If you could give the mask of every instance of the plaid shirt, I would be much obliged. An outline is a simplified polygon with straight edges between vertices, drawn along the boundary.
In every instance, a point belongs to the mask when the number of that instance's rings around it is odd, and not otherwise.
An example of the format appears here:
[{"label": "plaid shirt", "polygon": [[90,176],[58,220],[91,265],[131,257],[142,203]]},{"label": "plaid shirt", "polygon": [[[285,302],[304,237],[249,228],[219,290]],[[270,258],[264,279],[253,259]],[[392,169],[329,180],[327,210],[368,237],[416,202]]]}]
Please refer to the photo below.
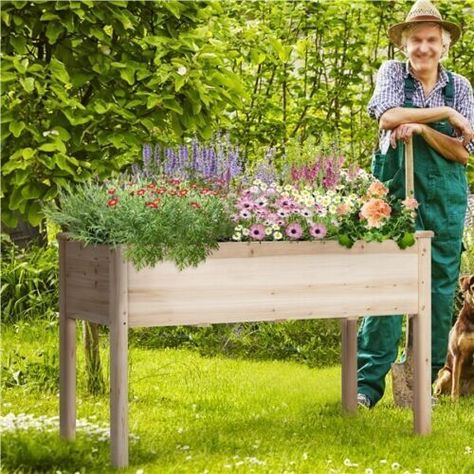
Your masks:
[{"label": "plaid shirt", "polygon": [[[376,87],[368,106],[368,111],[370,116],[379,120],[383,113],[389,109],[403,106],[405,100],[404,93],[404,80],[410,72],[408,61],[404,62],[391,60],[384,63],[378,71]],[[454,84],[454,101],[453,108],[466,118],[474,129],[474,102],[473,91],[470,83],[467,79],[460,75],[452,73]],[[422,108],[442,107],[445,103],[442,91],[444,87],[448,82],[448,76],[446,71],[440,64],[440,71],[436,85],[426,98],[421,83],[415,77],[415,90],[413,98],[413,102],[414,106]],[[474,142],[471,141],[466,148],[472,154],[474,154]]]}]

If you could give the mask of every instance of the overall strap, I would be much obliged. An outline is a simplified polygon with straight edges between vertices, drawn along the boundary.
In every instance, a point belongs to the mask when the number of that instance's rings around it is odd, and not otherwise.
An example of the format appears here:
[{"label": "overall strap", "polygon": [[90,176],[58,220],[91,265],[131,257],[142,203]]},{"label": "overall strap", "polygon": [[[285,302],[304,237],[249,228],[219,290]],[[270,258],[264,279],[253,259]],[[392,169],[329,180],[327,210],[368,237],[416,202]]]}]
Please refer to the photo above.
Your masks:
[{"label": "overall strap", "polygon": [[449,71],[447,71],[448,77],[448,82],[442,91],[446,106],[453,108],[454,104],[454,81],[452,73]]},{"label": "overall strap", "polygon": [[404,107],[410,107],[410,108],[414,107],[413,98],[415,91],[415,84],[414,79],[411,75],[407,75],[404,81]]}]

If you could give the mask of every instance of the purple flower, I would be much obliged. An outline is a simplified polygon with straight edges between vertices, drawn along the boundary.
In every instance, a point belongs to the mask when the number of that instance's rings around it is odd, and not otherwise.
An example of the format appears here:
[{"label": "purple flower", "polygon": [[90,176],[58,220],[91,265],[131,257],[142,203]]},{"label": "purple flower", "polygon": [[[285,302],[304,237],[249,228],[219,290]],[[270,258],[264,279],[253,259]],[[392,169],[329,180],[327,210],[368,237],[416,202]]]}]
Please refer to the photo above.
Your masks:
[{"label": "purple flower", "polygon": [[250,218],[252,214],[251,213],[249,210],[245,209],[244,209],[242,210],[241,210],[239,215],[240,215],[241,218],[246,219]]},{"label": "purple flower", "polygon": [[315,238],[316,239],[322,239],[326,236],[327,232],[327,231],[326,227],[322,224],[312,224],[309,231],[311,236]]},{"label": "purple flower", "polygon": [[282,218],[287,217],[288,213],[286,209],[281,208],[277,210],[277,215]]},{"label": "purple flower", "polygon": [[254,239],[255,240],[263,240],[265,237],[265,227],[261,224],[253,224],[250,228],[250,237]]},{"label": "purple flower", "polygon": [[303,230],[300,224],[296,223],[293,223],[288,225],[285,232],[288,237],[295,240],[300,238],[303,234]]}]

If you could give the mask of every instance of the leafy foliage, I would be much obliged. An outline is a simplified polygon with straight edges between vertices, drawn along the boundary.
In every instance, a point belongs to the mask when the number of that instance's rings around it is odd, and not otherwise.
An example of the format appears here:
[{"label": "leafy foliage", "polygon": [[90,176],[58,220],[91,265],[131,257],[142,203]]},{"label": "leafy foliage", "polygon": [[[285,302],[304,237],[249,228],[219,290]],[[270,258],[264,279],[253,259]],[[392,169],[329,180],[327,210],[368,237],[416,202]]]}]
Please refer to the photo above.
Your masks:
[{"label": "leafy foliage", "polygon": [[[253,161],[260,147],[275,147],[277,157],[285,156],[289,139],[296,137],[303,143],[310,136],[338,141],[351,160],[366,164],[376,143],[377,127],[364,110],[373,89],[375,72],[383,61],[398,54],[389,44],[385,33],[389,25],[404,19],[407,7],[404,2],[345,1],[253,2],[227,1],[224,8],[221,2],[155,1],[129,1],[95,2],[87,0],[82,2],[2,1],[2,118],[3,190],[6,201],[2,215],[2,221],[13,228],[21,215],[35,226],[42,220],[41,204],[56,198],[59,188],[73,182],[81,182],[95,175],[105,178],[137,158],[140,144],[147,141],[171,143],[196,134],[208,139],[214,130],[225,125],[242,146],[242,156]],[[440,0],[437,4],[444,16],[462,25],[464,33],[460,41],[453,47],[446,65],[474,82],[474,13],[464,3]],[[472,162],[468,168],[470,182],[474,183]]]},{"label": "leafy foliage", "polygon": [[87,0],[79,2],[42,2],[10,1],[2,2],[2,118],[3,190],[6,201],[2,214],[2,221],[13,228],[21,215],[35,226],[42,220],[41,204],[55,198],[60,188],[70,183],[83,181],[92,176],[107,177],[136,158],[141,143],[149,138],[170,141],[186,132],[209,138],[220,119],[220,111],[227,105],[236,105],[244,93],[236,76],[225,64],[225,45],[213,36],[218,27],[216,15],[224,13],[219,3],[175,1],[144,2],[95,2]]}]

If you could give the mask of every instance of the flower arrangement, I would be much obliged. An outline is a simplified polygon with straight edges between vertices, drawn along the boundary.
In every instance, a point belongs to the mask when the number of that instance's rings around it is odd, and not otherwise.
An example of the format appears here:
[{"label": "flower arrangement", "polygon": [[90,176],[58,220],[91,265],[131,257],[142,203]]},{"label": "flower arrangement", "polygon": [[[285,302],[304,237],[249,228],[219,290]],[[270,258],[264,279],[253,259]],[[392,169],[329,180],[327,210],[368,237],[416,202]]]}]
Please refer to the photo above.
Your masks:
[{"label": "flower arrangement", "polygon": [[[254,168],[253,177],[237,166],[236,149],[227,148],[226,153],[204,148],[193,142],[191,155],[182,151],[165,153],[166,161],[156,158],[151,165],[151,148],[145,148],[143,168],[134,167],[132,174],[102,183],[90,182],[79,187],[62,192],[59,198],[59,205],[48,209],[46,214],[74,238],[89,244],[126,245],[126,255],[137,268],[154,265],[162,260],[171,260],[180,268],[196,265],[203,260],[223,241],[287,241],[332,239],[349,248],[356,240],[374,241],[395,240],[402,249],[413,244],[417,203],[414,199],[398,200],[389,195],[386,187],[366,172],[355,167],[344,169],[342,157],[320,157],[311,164],[295,166],[288,169],[285,177],[279,176],[268,161]],[[178,165],[168,163],[181,155]]]},{"label": "flower arrangement", "polygon": [[277,183],[268,184],[256,179],[250,187],[243,187],[234,199],[234,212],[232,219],[236,223],[232,237],[234,241],[269,240],[306,240],[337,239],[343,245],[351,247],[356,240],[379,241],[390,239],[397,241],[400,247],[404,248],[414,243],[413,236],[417,204],[416,200],[410,198],[400,203],[388,196],[388,189],[380,182],[376,180],[362,170],[350,173],[342,170],[340,183],[332,189],[325,189],[309,184],[298,186],[294,184],[281,185]]}]

